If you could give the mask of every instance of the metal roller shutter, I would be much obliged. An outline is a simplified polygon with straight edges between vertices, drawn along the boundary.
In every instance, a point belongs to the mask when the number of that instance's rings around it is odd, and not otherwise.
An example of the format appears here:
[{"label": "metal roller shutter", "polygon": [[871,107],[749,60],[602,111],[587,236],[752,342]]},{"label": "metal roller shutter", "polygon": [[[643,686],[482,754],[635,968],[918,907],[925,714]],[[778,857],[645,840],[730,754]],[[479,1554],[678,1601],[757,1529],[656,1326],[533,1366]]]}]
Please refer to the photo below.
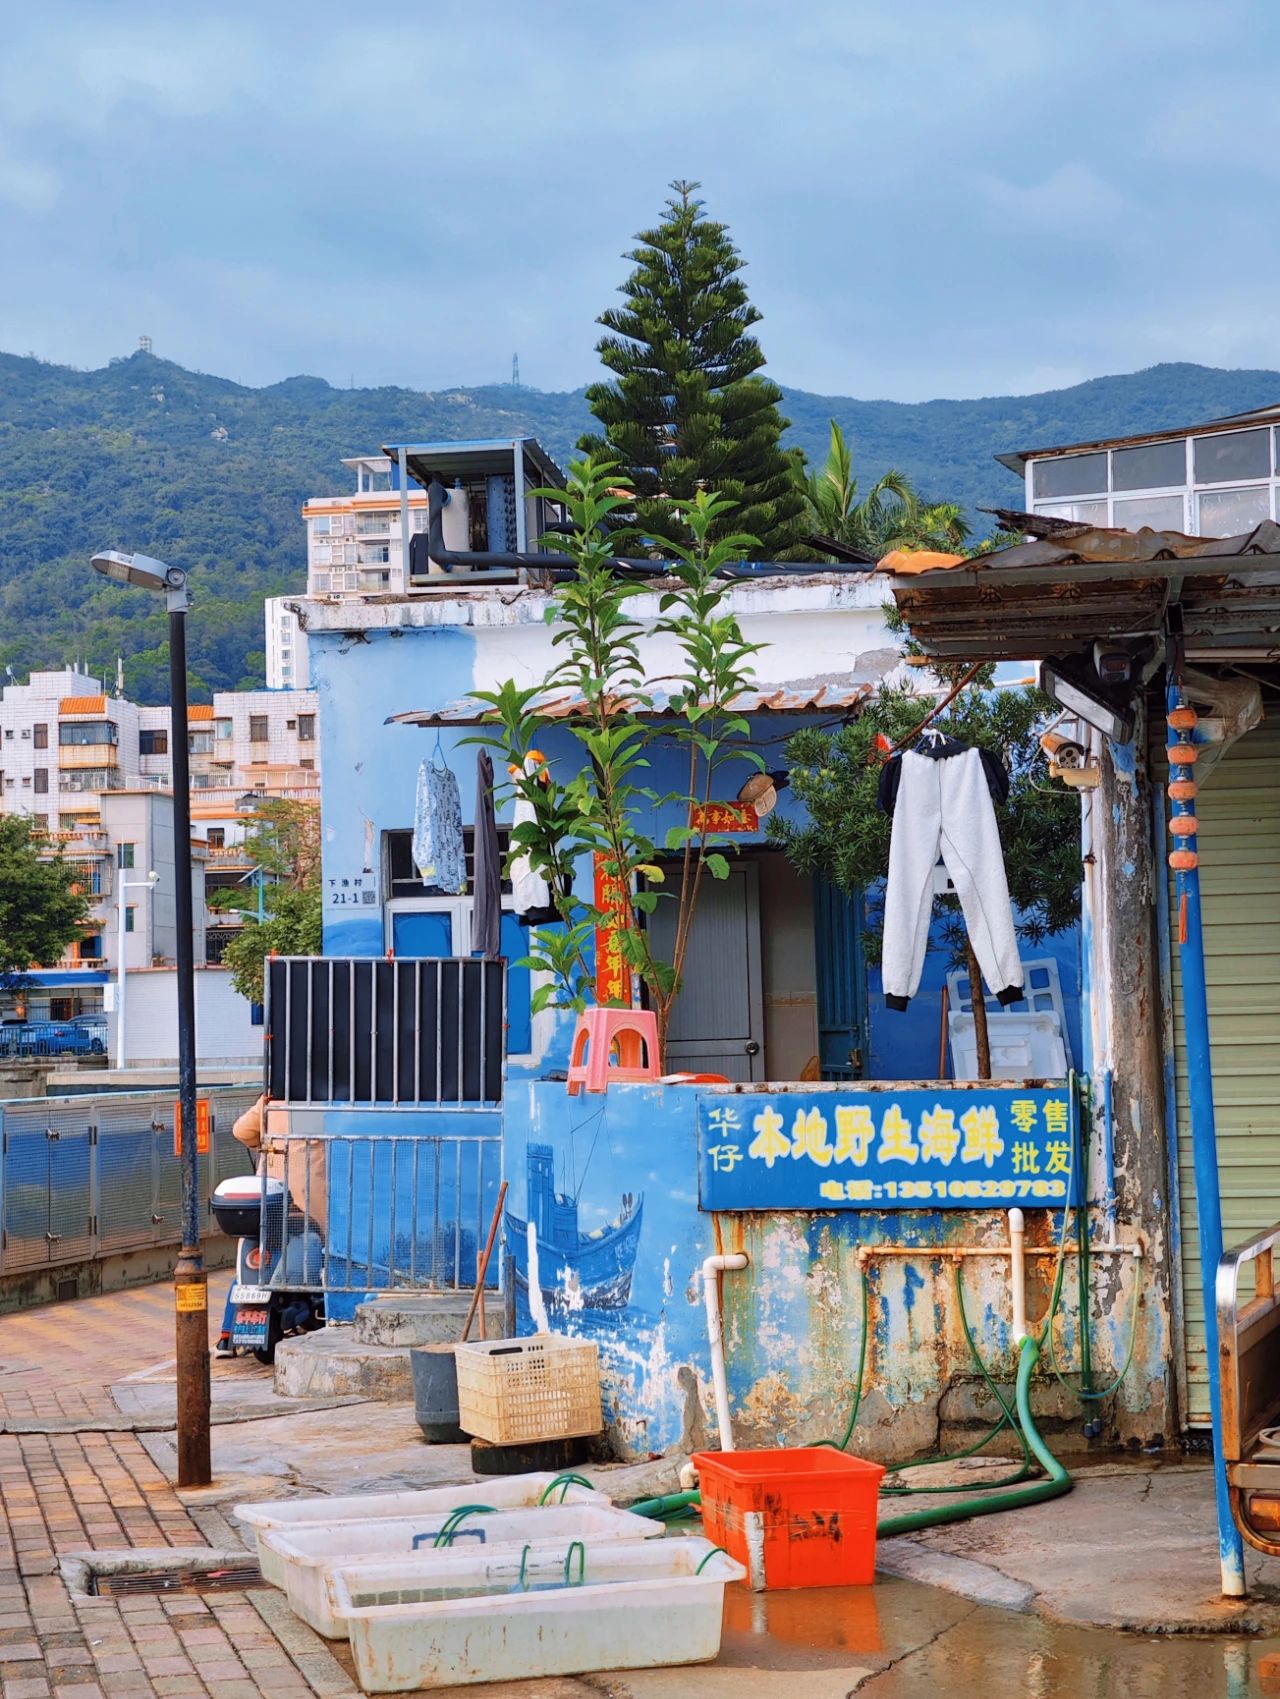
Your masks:
[{"label": "metal roller shutter", "polygon": [[[1231,747],[1218,764],[1196,802],[1217,1134],[1225,1244],[1229,1246],[1280,1221],[1280,724],[1273,717]],[[1175,1015],[1181,1251],[1184,1295],[1187,1423],[1208,1425],[1209,1412],[1202,1290],[1187,1095],[1187,1076],[1181,1009],[1177,903],[1171,887],[1170,914]]]}]

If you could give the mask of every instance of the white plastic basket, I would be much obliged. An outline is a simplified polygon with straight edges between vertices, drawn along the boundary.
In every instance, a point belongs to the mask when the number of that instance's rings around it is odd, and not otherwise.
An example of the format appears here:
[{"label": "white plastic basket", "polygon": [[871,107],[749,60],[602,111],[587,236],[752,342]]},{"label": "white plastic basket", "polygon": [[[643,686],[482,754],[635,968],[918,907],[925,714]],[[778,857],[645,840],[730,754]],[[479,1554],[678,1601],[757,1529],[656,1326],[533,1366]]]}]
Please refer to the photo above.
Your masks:
[{"label": "white plastic basket", "polygon": [[455,1349],[460,1427],[468,1434],[499,1445],[599,1434],[603,1424],[600,1395],[598,1353],[595,1343],[547,1333],[525,1338],[462,1344]]},{"label": "white plastic basket", "polygon": [[524,1678],[697,1663],[715,1659],[720,1649],[724,1586],[745,1576],[744,1567],[702,1538],[675,1538],[645,1543],[586,1543],[581,1553],[563,1545],[485,1555],[450,1553],[379,1567],[337,1570],[332,1578],[335,1603],[347,1621],[358,1679],[366,1692],[390,1692]]},{"label": "white plastic basket", "polygon": [[331,1639],[347,1638],[347,1629],[332,1594],[331,1577],[336,1568],[384,1567],[395,1557],[402,1566],[427,1554],[468,1564],[476,1553],[538,1545],[600,1542],[641,1541],[662,1537],[662,1523],[605,1505],[549,1505],[543,1508],[468,1515],[455,1526],[449,1546],[433,1549],[433,1540],[448,1534],[446,1516],[437,1510],[431,1517],[303,1528],[266,1534],[265,1542],[282,1568],[283,1586],[293,1611],[315,1631]]},{"label": "white plastic basket", "polygon": [[264,1543],[265,1533],[315,1526],[334,1528],[337,1524],[432,1516],[469,1503],[484,1502],[499,1510],[537,1507],[546,1493],[550,1504],[609,1504],[608,1495],[593,1488],[577,1485],[549,1472],[536,1472],[456,1485],[388,1493],[358,1494],[330,1497],[311,1495],[297,1498],[236,1505],[232,1516],[254,1530],[260,1569],[267,1583],[284,1589],[284,1568],[278,1554]]}]

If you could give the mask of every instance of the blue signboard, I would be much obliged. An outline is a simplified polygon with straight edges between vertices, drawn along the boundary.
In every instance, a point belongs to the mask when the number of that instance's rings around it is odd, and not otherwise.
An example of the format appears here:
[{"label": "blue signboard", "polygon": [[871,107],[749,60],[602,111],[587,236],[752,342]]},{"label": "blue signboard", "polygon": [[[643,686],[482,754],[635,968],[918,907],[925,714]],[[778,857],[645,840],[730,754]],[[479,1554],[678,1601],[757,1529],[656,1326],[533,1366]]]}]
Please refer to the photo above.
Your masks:
[{"label": "blue signboard", "polygon": [[1065,1085],[1050,1088],[922,1089],[763,1094],[703,1094],[699,1100],[699,1206],[706,1211],[1031,1207],[1053,1208],[1076,1202],[1079,1188],[1074,1093]]}]

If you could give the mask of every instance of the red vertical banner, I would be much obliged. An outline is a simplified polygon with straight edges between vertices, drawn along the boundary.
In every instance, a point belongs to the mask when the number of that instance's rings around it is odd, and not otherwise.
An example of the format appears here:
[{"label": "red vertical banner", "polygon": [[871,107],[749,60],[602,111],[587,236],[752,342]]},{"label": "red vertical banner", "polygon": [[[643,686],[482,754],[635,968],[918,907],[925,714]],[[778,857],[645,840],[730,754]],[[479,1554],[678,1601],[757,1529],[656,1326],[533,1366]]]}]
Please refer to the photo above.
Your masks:
[{"label": "red vertical banner", "polygon": [[630,1006],[632,1002],[632,974],[619,946],[618,933],[630,925],[630,894],[625,880],[606,871],[607,856],[597,851],[594,856],[594,906],[603,913],[618,917],[615,923],[598,925],[596,931],[596,999],[599,1006],[612,1005]]}]

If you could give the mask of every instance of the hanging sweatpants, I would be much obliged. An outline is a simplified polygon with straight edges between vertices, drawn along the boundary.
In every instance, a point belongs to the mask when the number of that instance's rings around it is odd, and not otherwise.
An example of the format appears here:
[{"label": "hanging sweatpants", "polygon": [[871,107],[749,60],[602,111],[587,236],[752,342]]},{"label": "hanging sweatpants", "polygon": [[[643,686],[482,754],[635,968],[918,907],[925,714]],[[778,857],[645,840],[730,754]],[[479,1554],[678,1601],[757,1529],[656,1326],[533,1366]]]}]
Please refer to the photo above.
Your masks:
[{"label": "hanging sweatpants", "polygon": [[1022,973],[998,829],[980,750],[974,748],[938,760],[909,752],[901,757],[902,767],[895,804],[884,914],[882,977],[887,1004],[903,1010],[919,985],[933,910],[933,872],[940,852],[962,906],[967,931],[987,986],[1005,1004],[1021,997]]}]

